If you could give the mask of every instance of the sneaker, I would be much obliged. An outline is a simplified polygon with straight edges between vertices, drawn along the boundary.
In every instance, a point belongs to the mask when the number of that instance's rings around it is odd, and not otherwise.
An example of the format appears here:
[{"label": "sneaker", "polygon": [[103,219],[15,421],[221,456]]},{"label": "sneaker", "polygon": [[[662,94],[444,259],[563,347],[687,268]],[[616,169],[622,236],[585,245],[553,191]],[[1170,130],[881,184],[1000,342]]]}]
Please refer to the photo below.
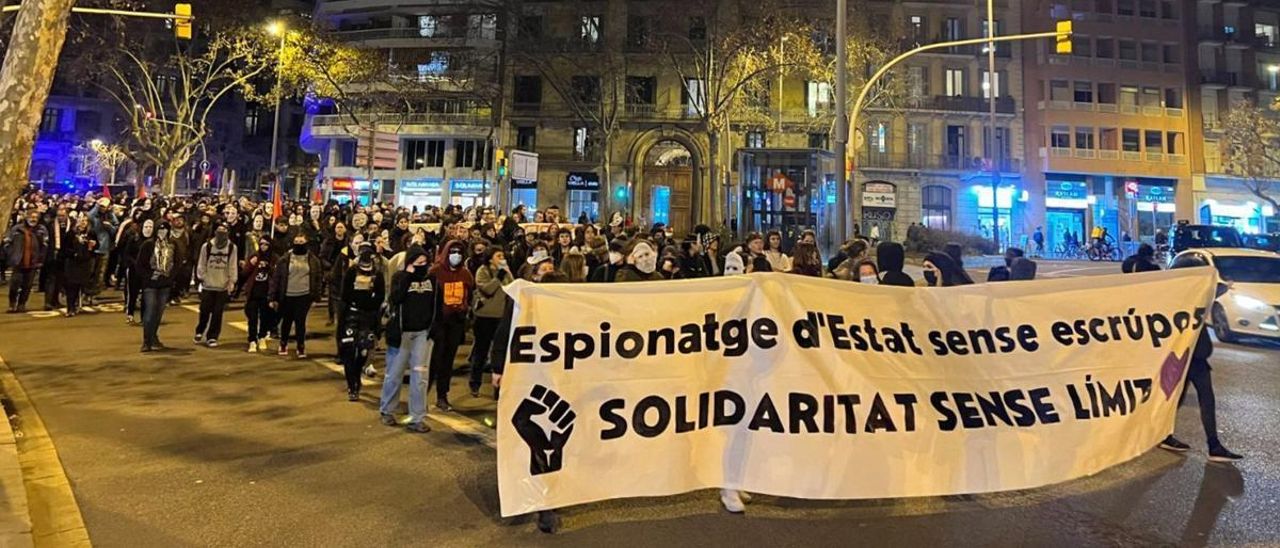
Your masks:
[{"label": "sneaker", "polygon": [[371,379],[376,378],[377,372],[375,368],[371,365],[366,365],[363,371],[363,375]]},{"label": "sneaker", "polygon": [[347,401],[352,402],[358,402],[360,398],[359,397],[359,392],[355,391],[348,391]]},{"label": "sneaker", "polygon": [[148,353],[153,351],[153,347],[152,346],[147,344],[143,344],[141,347],[140,352],[144,353]]},{"label": "sneaker", "polygon": [[257,341],[248,343],[247,353],[255,353],[259,352],[259,346]]},{"label": "sneaker", "polygon": [[218,347],[218,341],[215,339],[209,339],[206,344],[210,348],[214,348]]},{"label": "sneaker", "polygon": [[202,334],[198,334],[193,337],[193,344],[200,344],[204,341],[204,337]]},{"label": "sneaker", "polygon": [[475,386],[471,386],[473,387],[470,387],[470,393],[472,398],[478,398],[480,395],[480,388]]},{"label": "sneaker", "polygon": [[134,317],[131,315],[126,315],[126,324],[129,325],[133,325],[135,321]]},{"label": "sneaker", "polygon": [[265,344],[265,343],[269,343],[272,338],[271,334],[269,332],[268,334],[261,337],[261,342]]},{"label": "sneaker", "polygon": [[287,345],[286,345],[281,344],[277,353],[278,356],[287,356],[288,354],[288,349]]},{"label": "sneaker", "polygon": [[304,348],[298,348],[296,356],[297,359],[307,359],[307,355]]},{"label": "sneaker", "polygon": [[452,406],[449,403],[446,399],[438,399],[435,406],[437,409],[443,412],[449,412],[453,410]]},{"label": "sneaker", "polygon": [[741,514],[745,512],[744,504],[739,491],[735,490],[720,489],[720,501],[727,512],[734,514]]},{"label": "sneaker", "polygon": [[1173,452],[1182,453],[1189,450],[1190,446],[1182,442],[1171,435],[1160,442],[1158,446],[1163,449]]},{"label": "sneaker", "polygon": [[410,432],[417,433],[429,433],[432,429],[424,422],[417,422],[415,423],[410,423],[406,426],[406,430]]},{"label": "sneaker", "polygon": [[1208,460],[1212,462],[1235,462],[1243,459],[1243,456],[1232,452],[1220,445],[1210,449]]},{"label": "sneaker", "polygon": [[394,415],[386,414],[380,414],[380,420],[381,424],[388,426],[394,426],[398,425],[398,421]]}]

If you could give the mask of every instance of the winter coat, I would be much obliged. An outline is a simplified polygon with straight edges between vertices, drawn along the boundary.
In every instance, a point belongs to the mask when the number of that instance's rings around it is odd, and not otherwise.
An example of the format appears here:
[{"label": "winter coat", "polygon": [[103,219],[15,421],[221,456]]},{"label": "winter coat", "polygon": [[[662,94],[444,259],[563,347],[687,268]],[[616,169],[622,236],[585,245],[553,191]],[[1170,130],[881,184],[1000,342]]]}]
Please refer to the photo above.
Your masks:
[{"label": "winter coat", "polygon": [[878,269],[881,273],[880,285],[908,287],[914,287],[915,283],[911,277],[903,272],[905,261],[905,251],[902,245],[894,242],[882,242],[876,247],[877,263]]},{"label": "winter coat", "polygon": [[[282,302],[286,296],[289,276],[290,262],[291,257],[287,256],[276,259],[275,269],[270,281],[269,297],[270,302]],[[319,300],[322,290],[324,277],[321,262],[314,254],[308,253],[307,258],[309,270],[309,291],[312,302]]]},{"label": "winter coat", "polygon": [[97,235],[91,230],[84,233],[71,232],[64,238],[61,254],[64,266],[64,281],[69,286],[87,286],[92,278],[93,262],[96,257]]},{"label": "winter coat", "polygon": [[7,250],[8,264],[11,268],[17,269],[22,266],[24,254],[28,253],[27,246],[30,246],[29,252],[30,268],[35,269],[43,265],[46,256],[49,239],[48,234],[44,226],[38,225],[32,228],[24,222],[13,225],[4,239],[4,244]]},{"label": "winter coat", "polygon": [[168,242],[165,253],[157,255],[157,237],[147,239],[141,244],[137,258],[134,264],[134,271],[143,282],[143,288],[166,288],[173,286],[173,279],[177,266],[175,262],[174,249],[172,242]]},{"label": "winter coat", "polygon": [[646,274],[642,273],[633,265],[625,265],[616,272],[615,282],[655,281],[664,279],[660,272],[656,271]]},{"label": "winter coat", "polygon": [[489,318],[500,318],[509,298],[502,288],[514,281],[512,274],[504,269],[497,269],[487,264],[476,270],[476,300],[475,313],[476,317]]}]

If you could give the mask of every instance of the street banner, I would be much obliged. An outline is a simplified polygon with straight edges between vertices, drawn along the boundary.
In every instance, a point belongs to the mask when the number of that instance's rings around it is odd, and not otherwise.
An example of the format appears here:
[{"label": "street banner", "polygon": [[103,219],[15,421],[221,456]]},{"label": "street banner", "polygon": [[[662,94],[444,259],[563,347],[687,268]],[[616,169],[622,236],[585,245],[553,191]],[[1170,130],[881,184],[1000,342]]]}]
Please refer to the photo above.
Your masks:
[{"label": "street banner", "polygon": [[681,281],[614,284],[532,284],[519,280],[507,289],[516,303],[498,413],[498,471],[502,516],[621,497],[660,496],[714,487],[806,499],[849,499],[954,495],[1032,488],[1090,475],[1145,453],[1171,432],[1184,376],[1214,293],[1213,270],[1200,268],[1153,273],[935,288],[875,286],[776,273]]}]

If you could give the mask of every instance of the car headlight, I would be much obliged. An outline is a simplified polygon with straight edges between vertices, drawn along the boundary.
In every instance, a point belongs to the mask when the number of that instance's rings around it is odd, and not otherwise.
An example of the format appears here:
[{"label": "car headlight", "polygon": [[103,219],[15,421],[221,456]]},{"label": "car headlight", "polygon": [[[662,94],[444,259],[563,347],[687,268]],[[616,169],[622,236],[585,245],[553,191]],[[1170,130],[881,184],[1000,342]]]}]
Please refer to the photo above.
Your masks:
[{"label": "car headlight", "polygon": [[1244,308],[1253,310],[1264,311],[1270,309],[1270,305],[1265,302],[1251,296],[1237,294],[1233,296],[1236,304]]}]

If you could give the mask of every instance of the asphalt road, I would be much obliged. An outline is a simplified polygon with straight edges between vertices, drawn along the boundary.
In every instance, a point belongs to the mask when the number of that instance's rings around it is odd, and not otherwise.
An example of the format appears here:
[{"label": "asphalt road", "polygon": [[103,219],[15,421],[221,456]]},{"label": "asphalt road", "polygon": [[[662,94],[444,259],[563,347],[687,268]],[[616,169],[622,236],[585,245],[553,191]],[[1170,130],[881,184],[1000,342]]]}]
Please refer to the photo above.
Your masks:
[{"label": "asphalt road", "polygon": [[[490,446],[432,419],[433,433],[418,435],[379,425],[372,389],[359,404],[346,403],[342,377],[322,365],[333,348],[318,310],[310,323],[321,331],[309,346],[314,361],[245,354],[239,329],[227,328],[218,350],[190,345],[196,315],[185,308],[169,308],[160,337],[176,350],[139,355],[140,329],[126,326],[119,312],[104,312],[68,319],[37,314],[0,316],[0,350],[40,412],[63,460],[93,542],[100,546],[342,546],[547,544],[568,545],[767,545],[794,546],[866,544],[914,546],[932,544],[988,546],[1280,545],[1280,344],[1220,345],[1213,361],[1223,442],[1248,458],[1235,466],[1206,463],[1194,397],[1179,413],[1177,433],[1195,449],[1184,457],[1156,450],[1095,476],[1040,489],[996,495],[834,502],[758,497],[745,517],[724,514],[713,491],[703,491],[674,497],[612,501],[564,510],[564,529],[554,537],[537,533],[530,519],[498,519],[494,453]],[[470,400],[460,376],[452,392],[459,411],[447,420],[450,425],[467,424],[473,432],[492,407],[492,399]],[[1105,267],[1078,263],[1041,266],[1041,275],[1087,275]],[[227,312],[228,321],[243,320],[238,308]]]}]

